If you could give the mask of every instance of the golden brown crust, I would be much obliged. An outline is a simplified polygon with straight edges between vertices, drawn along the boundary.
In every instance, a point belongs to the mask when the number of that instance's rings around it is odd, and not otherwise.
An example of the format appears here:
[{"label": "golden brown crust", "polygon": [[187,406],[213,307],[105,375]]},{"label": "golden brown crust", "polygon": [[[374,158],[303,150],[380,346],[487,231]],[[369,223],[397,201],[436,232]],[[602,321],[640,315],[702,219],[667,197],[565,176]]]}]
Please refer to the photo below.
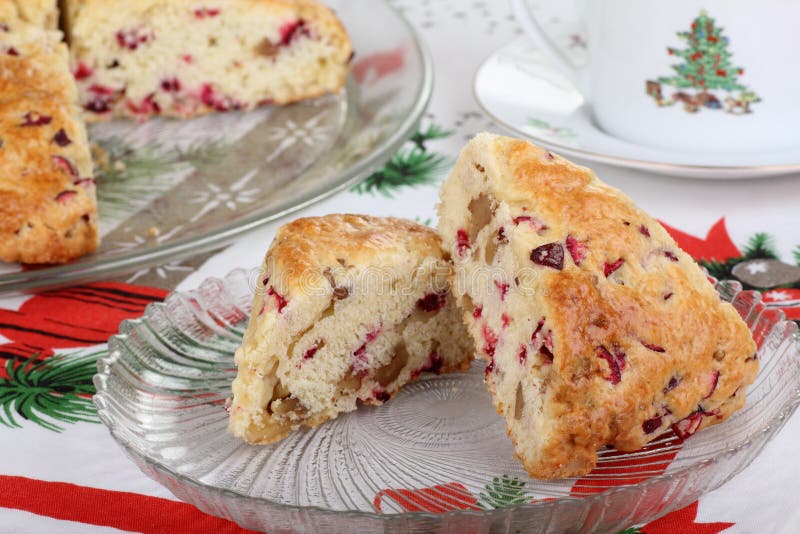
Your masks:
[{"label": "golden brown crust", "polygon": [[[457,231],[471,236],[469,243],[462,243],[463,259],[454,251],[457,273],[483,262],[486,239],[502,228],[506,245],[494,245],[505,269],[525,272],[502,303],[477,291],[468,296],[483,308],[480,320],[465,312],[466,321],[479,347],[486,344],[486,335],[496,337],[495,347],[482,355],[494,366],[486,379],[498,412],[508,418],[514,411],[516,384],[537,385],[545,426],[531,437],[513,420],[508,427],[516,450],[532,477],[552,478],[585,474],[597,463],[596,450],[608,444],[624,451],[637,450],[675,424],[678,432],[689,434],[702,427],[722,421],[744,403],[744,389],[753,381],[759,367],[750,331],[731,305],[723,303],[698,266],[678,246],[662,227],[621,192],[601,182],[594,173],[527,142],[482,133],[465,150],[443,188],[440,229],[446,247],[458,251]],[[551,339],[552,364],[535,367],[520,365],[506,355],[525,346],[530,358],[538,351],[536,328]],[[494,209],[484,232],[468,231],[476,216],[469,200],[485,194]],[[564,260],[549,264],[545,256],[533,261],[534,252],[547,249]],[[500,312],[507,314],[506,324],[498,326]],[[518,299],[516,291],[528,293]]]},{"label": "golden brown crust", "polygon": [[394,266],[397,257],[407,257],[411,251],[420,256],[444,257],[438,235],[432,229],[403,219],[351,214],[334,214],[326,216],[302,218],[286,224],[279,230],[267,255],[268,267],[272,272],[290,273],[290,277],[283,276],[281,282],[289,285],[279,287],[292,292],[301,284],[311,281],[309,277],[318,276],[325,267],[343,267],[342,262],[354,266],[367,265],[377,268]]},{"label": "golden brown crust", "polygon": [[68,69],[66,49],[57,35],[16,23],[11,31],[0,35],[0,42],[13,47],[17,55],[0,54],[0,189],[0,260],[10,262],[41,263],[61,263],[95,250],[98,244],[97,216],[91,160],[86,134],[73,104],[76,94],[73,79]]}]

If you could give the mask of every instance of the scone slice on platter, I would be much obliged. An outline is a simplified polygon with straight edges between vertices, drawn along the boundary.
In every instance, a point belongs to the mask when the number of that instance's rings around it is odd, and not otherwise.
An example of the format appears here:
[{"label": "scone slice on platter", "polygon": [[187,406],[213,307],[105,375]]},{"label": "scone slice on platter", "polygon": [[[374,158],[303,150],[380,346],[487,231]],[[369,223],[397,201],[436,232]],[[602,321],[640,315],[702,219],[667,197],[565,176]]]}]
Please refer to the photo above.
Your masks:
[{"label": "scone slice on platter", "polygon": [[87,135],[75,103],[77,98],[75,83],[69,70],[66,46],[61,41],[61,32],[45,30],[17,19],[0,20],[0,260],[10,262],[43,263],[61,263],[96,250],[99,240],[92,163]]},{"label": "scone slice on platter", "polygon": [[446,249],[452,253],[458,282],[453,288],[479,355],[487,361],[486,378],[496,409],[505,419],[516,453],[532,476],[544,479],[587,474],[597,463],[597,449],[609,444],[623,451],[635,451],[671,427],[683,438],[703,427],[723,421],[745,403],[745,387],[753,381],[758,369],[754,343],[747,327],[730,304],[723,303],[698,266],[676,244],[659,223],[633,204],[623,193],[601,182],[594,173],[527,142],[489,134],[479,134],[464,148],[452,173],[442,185],[439,229]]},{"label": "scone slice on platter", "polygon": [[284,104],[339,91],[344,84],[352,51],[349,39],[341,23],[329,8],[313,0],[232,0],[221,2],[194,0],[65,0],[68,39],[75,73],[88,122],[124,115],[139,120],[158,115],[186,118],[217,111],[245,110],[269,103]]},{"label": "scone slice on platter", "polygon": [[233,383],[229,431],[251,443],[274,443],[301,426],[316,426],[342,412],[355,410],[359,402],[379,405],[395,394],[400,387],[427,371],[442,372],[467,369],[475,351],[450,292],[452,267],[441,248],[438,236],[431,229],[406,220],[355,215],[332,215],[300,219],[281,227],[267,253],[253,303],[252,316],[240,349],[234,354],[239,373]]}]

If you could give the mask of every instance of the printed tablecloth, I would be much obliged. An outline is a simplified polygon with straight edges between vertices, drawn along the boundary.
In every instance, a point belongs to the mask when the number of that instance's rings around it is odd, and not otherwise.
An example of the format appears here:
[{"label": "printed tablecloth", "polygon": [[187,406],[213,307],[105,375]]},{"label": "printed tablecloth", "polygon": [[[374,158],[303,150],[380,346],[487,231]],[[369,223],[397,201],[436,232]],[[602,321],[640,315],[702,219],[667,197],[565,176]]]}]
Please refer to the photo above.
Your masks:
[{"label": "printed tablecloth", "polygon": [[[257,266],[280,221],[238,239],[234,244],[209,254],[143,270],[116,279],[24,296],[0,296],[0,523],[0,532],[243,532],[233,523],[206,515],[190,505],[177,501],[167,490],[145,476],[126,457],[97,418],[91,399],[95,359],[122,320],[139,316],[148,303],[160,300],[171,290],[192,288],[208,277],[224,275],[233,268]],[[472,94],[472,75],[482,59],[521,33],[505,2],[462,0],[393,0],[419,30],[434,55],[436,82],[433,100],[416,136],[382,169],[357,186],[295,216],[355,212],[406,217],[432,225],[439,184],[464,142],[478,130],[500,131],[479,109]],[[681,246],[718,278],[729,278],[735,266],[748,261],[748,272],[760,273],[765,259],[778,259],[787,265],[800,265],[800,176],[730,182],[692,180],[592,165],[603,179],[627,192],[644,208],[660,219]],[[800,533],[800,462],[797,445],[800,440],[800,416],[795,416],[744,472],[691,505],[644,526],[633,526],[626,532],[667,533]],[[800,283],[764,288],[764,301],[783,308],[789,317],[800,321]],[[410,493],[392,497],[409,511],[425,506]],[[375,68],[377,76],[392,65],[364,64],[361,69]]]}]

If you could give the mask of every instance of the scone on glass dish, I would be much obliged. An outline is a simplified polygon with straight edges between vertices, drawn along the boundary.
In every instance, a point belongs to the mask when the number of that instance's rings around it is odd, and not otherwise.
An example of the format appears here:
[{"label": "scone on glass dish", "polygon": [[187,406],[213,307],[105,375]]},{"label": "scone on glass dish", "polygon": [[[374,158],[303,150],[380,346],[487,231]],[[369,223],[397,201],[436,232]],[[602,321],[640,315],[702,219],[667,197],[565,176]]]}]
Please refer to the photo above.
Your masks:
[{"label": "scone on glass dish", "polygon": [[339,91],[343,86],[352,52],[350,41],[342,25],[330,9],[313,0],[65,0],[67,30],[74,70],[87,120],[92,121],[118,115],[141,120],[158,115],[189,117],[216,111],[243,110],[270,103],[283,104]]},{"label": "scone on glass dish", "polygon": [[45,30],[17,19],[0,19],[0,260],[10,262],[43,263],[61,263],[95,250],[98,245],[97,212],[91,157],[86,132],[80,119],[75,84],[69,69],[66,46],[62,43],[60,32]]},{"label": "scone on glass dish", "polygon": [[624,193],[601,182],[589,169],[574,164],[528,142],[489,134],[479,134],[465,147],[441,190],[439,231],[446,249],[452,252],[458,283],[454,288],[478,354],[488,362],[484,374],[496,408],[505,419],[516,453],[531,476],[545,479],[587,474],[597,463],[597,449],[609,444],[622,451],[635,451],[671,427],[682,437],[722,421],[745,404],[745,387],[753,381],[759,366],[750,332],[733,307],[722,301],[695,262],[677,246],[659,223],[637,207]]},{"label": "scone on glass dish", "polygon": [[239,371],[233,383],[229,431],[251,443],[273,443],[286,437],[290,432],[302,426],[314,427],[342,412],[355,410],[358,402],[379,405],[394,395],[402,386],[426,371],[444,372],[468,369],[474,350],[450,291],[453,270],[435,231],[407,220],[356,215],[330,215],[300,219],[281,227],[267,253],[253,303],[252,316],[242,344],[234,356]]}]

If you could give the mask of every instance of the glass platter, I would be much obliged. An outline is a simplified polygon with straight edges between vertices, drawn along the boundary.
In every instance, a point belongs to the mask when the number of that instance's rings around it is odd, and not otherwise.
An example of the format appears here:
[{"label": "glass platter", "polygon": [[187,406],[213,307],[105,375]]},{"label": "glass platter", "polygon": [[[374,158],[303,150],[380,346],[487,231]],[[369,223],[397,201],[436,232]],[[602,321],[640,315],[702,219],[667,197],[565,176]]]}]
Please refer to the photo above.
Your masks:
[{"label": "glass platter", "polygon": [[185,121],[156,119],[143,124],[119,120],[90,127],[90,140],[101,148],[95,155],[102,244],[98,252],[65,265],[23,270],[17,265],[0,263],[0,293],[90,280],[188,256],[216,247],[251,229],[288,214],[356,183],[383,164],[413,132],[426,107],[432,91],[433,77],[430,56],[413,28],[383,0],[326,0],[346,26],[356,54],[343,93],[285,107],[268,107],[245,113],[216,114]]},{"label": "glass platter", "polygon": [[578,480],[539,481],[529,478],[517,460],[483,385],[482,363],[475,363],[469,372],[427,377],[406,386],[397,396],[381,407],[362,407],[314,429],[300,430],[274,446],[250,446],[226,433],[225,403],[234,374],[233,355],[246,327],[258,270],[235,270],[223,279],[208,279],[197,290],[173,293],[162,303],[149,306],[142,318],[124,322],[97,365],[95,405],[112,435],[142,471],[168,488],[175,496],[211,514],[228,518],[247,528],[275,532],[301,531],[404,532],[616,532],[685,506],[720,485],[746,467],[800,405],[800,345],[795,322],[785,321],[782,311],[764,306],[757,292],[743,291],[738,282],[719,282],[716,287],[722,298],[732,303],[748,323],[759,346],[760,374],[748,390],[746,407],[724,423],[705,430],[682,442],[670,431],[639,452],[623,453],[603,449],[596,471]]}]

